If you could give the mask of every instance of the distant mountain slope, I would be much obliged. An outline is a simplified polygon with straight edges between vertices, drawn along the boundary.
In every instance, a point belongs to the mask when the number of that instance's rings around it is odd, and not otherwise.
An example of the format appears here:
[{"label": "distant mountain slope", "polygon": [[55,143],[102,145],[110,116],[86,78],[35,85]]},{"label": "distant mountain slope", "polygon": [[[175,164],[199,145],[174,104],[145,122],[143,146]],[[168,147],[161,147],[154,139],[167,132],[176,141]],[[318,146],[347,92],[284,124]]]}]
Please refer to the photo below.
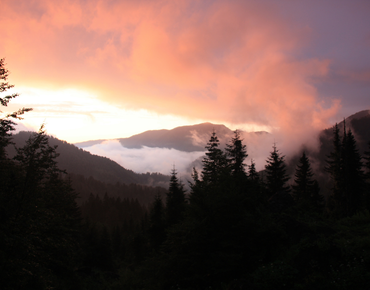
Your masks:
[{"label": "distant mountain slope", "polygon": [[[118,182],[128,184],[134,183],[139,184],[164,185],[169,181],[169,177],[161,174],[138,174],[130,170],[124,168],[115,162],[105,157],[94,155],[75,146],[59,139],[49,136],[49,142],[51,146],[58,145],[57,151],[60,155],[57,159],[58,164],[61,169],[65,169],[69,173],[78,174],[87,177],[92,177],[97,180],[108,183],[114,184]],[[17,147],[22,147],[32,132],[20,132],[13,136],[13,141]],[[15,154],[14,148],[9,147],[9,155],[11,156]]]},{"label": "distant mountain slope", "polygon": [[[177,127],[170,130],[151,130],[126,138],[118,138],[119,142],[126,148],[132,149],[135,148],[139,149],[145,146],[148,147],[153,147],[174,149],[186,152],[205,151],[205,146],[209,140],[212,132],[216,132],[222,146],[229,142],[229,141],[233,135],[233,131],[223,125],[208,123],[203,123],[201,124]],[[99,144],[108,140],[93,140],[91,141],[76,143],[74,144],[80,148],[84,148]],[[251,133],[244,132],[243,137],[247,139],[253,136],[262,136],[269,133],[265,132],[249,132]]]},{"label": "distant mountain slope", "polygon": [[[368,148],[368,144],[370,141],[370,110],[365,110],[354,114],[346,118],[338,124],[341,136],[343,135],[344,123],[345,121],[346,130],[351,129],[356,139],[359,151],[362,155]],[[329,154],[332,149],[333,131],[333,127],[323,130],[320,136],[320,141],[321,145],[319,157],[323,158]]]},{"label": "distant mountain slope", "polygon": [[127,148],[139,148],[143,146],[151,147],[170,148],[186,152],[199,151],[203,151],[205,146],[211,135],[212,131],[215,131],[220,140],[232,135],[232,131],[224,125],[219,125],[208,123],[204,123],[196,125],[177,127],[171,130],[157,130],[149,131],[127,138],[118,139],[123,146]]},{"label": "distant mountain slope", "polygon": [[[319,136],[320,144],[319,151],[307,152],[311,159],[315,173],[315,178],[318,179],[322,194],[326,195],[330,193],[332,185],[329,174],[324,170],[327,165],[326,161],[328,156],[333,149],[333,135],[334,123],[333,126],[322,131]],[[351,129],[355,137],[359,153],[363,156],[364,152],[368,150],[368,145],[370,141],[370,110],[364,110],[345,118],[346,130]],[[293,175],[300,156],[297,155],[291,158],[289,164],[288,172]],[[341,138],[343,135],[344,121],[341,121],[338,125]]]}]

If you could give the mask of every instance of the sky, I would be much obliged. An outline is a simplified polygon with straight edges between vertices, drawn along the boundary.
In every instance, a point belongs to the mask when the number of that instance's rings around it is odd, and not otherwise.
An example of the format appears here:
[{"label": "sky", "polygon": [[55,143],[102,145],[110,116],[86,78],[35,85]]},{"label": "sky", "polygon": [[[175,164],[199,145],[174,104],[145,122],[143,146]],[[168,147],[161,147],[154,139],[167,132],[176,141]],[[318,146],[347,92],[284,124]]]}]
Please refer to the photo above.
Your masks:
[{"label": "sky", "polygon": [[324,1],[276,0],[168,0],[103,0],[1,0],[0,35],[0,58],[5,58],[6,66],[10,70],[9,82],[15,85],[13,91],[21,95],[6,109],[11,110],[21,107],[33,107],[33,111],[27,114],[19,127],[36,130],[44,122],[48,133],[71,143],[90,140],[123,138],[152,129],[170,129],[178,126],[209,122],[224,124],[232,129],[265,130],[275,133],[281,143],[294,144],[311,140],[313,134],[361,110],[370,109],[370,0],[328,0]]}]

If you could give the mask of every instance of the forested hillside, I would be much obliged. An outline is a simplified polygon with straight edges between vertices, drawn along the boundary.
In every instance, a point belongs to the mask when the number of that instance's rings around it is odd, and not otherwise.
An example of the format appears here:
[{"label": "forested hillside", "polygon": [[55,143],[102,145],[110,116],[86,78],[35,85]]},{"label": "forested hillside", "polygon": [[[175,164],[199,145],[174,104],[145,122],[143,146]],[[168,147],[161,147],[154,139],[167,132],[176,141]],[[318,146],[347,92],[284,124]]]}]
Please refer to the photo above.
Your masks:
[{"label": "forested hillside", "polygon": [[[131,170],[124,168],[115,162],[105,157],[94,155],[75,146],[48,135],[50,146],[57,146],[56,151],[60,154],[56,159],[60,168],[67,171],[69,173],[85,176],[87,178],[91,177],[102,182],[113,184],[118,182],[121,183],[129,184],[133,183],[138,184],[160,186],[167,186],[169,177],[158,173],[150,173],[142,174],[136,173]],[[26,132],[22,131],[12,136],[13,141],[17,147],[23,146],[28,138],[31,136],[32,132]],[[10,157],[14,156],[16,152],[14,146],[8,146],[8,152]]]},{"label": "forested hillside", "polygon": [[[239,131],[235,131],[225,147],[221,146],[216,131],[210,132],[201,170],[193,170],[190,188],[187,192],[174,167],[166,190],[140,185],[107,182],[76,174],[67,175],[61,166],[63,158],[68,158],[68,153],[51,144],[55,139],[46,136],[44,127],[37,133],[28,135],[24,145],[20,145],[12,155],[8,154],[12,141],[15,121],[31,110],[23,108],[3,116],[0,120],[0,257],[1,289],[235,289],[367,289],[370,282],[370,148],[365,137],[358,143],[357,138],[369,134],[360,124],[362,118],[366,127],[370,118],[363,113],[325,131],[321,137],[322,147],[319,153],[302,150],[295,163],[293,178],[288,174],[285,154],[273,143],[263,172],[257,172],[254,163],[245,165],[248,151]],[[8,72],[0,60],[1,93],[13,87],[6,82]],[[97,170],[109,170],[109,166],[86,162],[75,155],[80,170],[89,170],[81,165],[98,166]],[[0,98],[3,107],[18,95],[14,94]],[[316,157],[321,159],[320,165],[314,170],[312,162]],[[66,146],[76,152],[82,150]]]}]

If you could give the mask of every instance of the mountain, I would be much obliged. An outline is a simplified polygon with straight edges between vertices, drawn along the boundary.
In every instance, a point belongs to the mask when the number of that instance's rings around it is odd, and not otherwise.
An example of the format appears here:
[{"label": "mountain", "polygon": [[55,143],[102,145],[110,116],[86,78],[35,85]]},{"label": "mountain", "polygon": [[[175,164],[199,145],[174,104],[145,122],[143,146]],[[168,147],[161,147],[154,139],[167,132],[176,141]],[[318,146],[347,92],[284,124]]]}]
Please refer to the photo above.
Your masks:
[{"label": "mountain", "polygon": [[[49,144],[52,146],[57,146],[57,152],[61,155],[55,160],[57,160],[59,168],[65,170],[69,173],[78,175],[82,175],[87,178],[92,177],[96,180],[111,184],[120,183],[129,184],[133,183],[137,184],[154,185],[166,185],[169,180],[169,176],[167,176],[155,173],[139,174],[123,167],[111,159],[105,157],[94,155],[86,151],[66,142],[53,137],[49,136]],[[23,146],[32,133],[23,131],[13,135],[13,141],[17,147]],[[15,155],[15,149],[10,146],[8,150],[8,153],[10,157]]]},{"label": "mountain", "polygon": [[[229,142],[233,134],[232,130],[223,125],[204,123],[199,125],[177,127],[171,130],[151,130],[126,138],[121,138],[114,142],[121,148],[116,148],[110,158],[94,155],[76,146],[88,149],[94,145],[99,146],[110,140],[96,140],[72,144],[50,137],[50,144],[59,146],[57,150],[61,155],[57,159],[60,168],[65,169],[70,173],[83,176],[87,178],[92,177],[98,181],[113,184],[117,183],[130,184],[161,185],[166,188],[169,180],[168,175],[154,173],[138,174],[126,167],[132,168],[126,161],[135,154],[134,164],[145,164],[149,162],[156,163],[158,168],[163,168],[169,173],[174,163],[184,183],[190,178],[191,169],[201,165],[202,155],[212,132],[216,132],[222,147]],[[319,133],[320,146],[319,150],[307,152],[311,159],[322,191],[330,191],[330,179],[325,170],[327,157],[332,149],[333,128],[328,128]],[[364,110],[348,117],[338,125],[342,134],[345,123],[347,129],[351,129],[356,139],[360,154],[368,150],[368,144],[370,140],[370,114],[368,110]],[[253,158],[257,165],[261,164],[262,169],[274,141],[273,136],[266,132],[242,132],[243,143],[247,145],[249,158]],[[18,147],[22,146],[31,133],[26,131],[14,135],[13,139]],[[294,176],[295,168],[300,156],[289,156],[288,165],[288,175]],[[182,155],[181,159],[176,164],[172,161],[175,155]],[[105,151],[100,151],[108,156],[112,149],[110,148]],[[111,160],[118,155],[120,160],[116,162]],[[157,170],[135,171],[140,172],[152,172]],[[150,159],[145,159],[146,155],[150,155]],[[183,162],[184,166],[180,166],[179,162]],[[10,153],[15,154],[14,148]],[[161,150],[166,153],[161,155]],[[290,152],[284,152],[287,156]],[[192,154],[197,151],[197,155]],[[159,163],[165,161],[167,163]]]},{"label": "mountain", "polygon": [[[343,134],[344,126],[346,126],[346,130],[351,130],[356,140],[359,151],[361,155],[368,149],[368,144],[370,141],[370,110],[363,110],[352,115],[346,118],[338,124],[339,129],[342,136]],[[320,141],[321,147],[318,156],[320,158],[324,158],[329,154],[332,149],[333,131],[333,126],[332,128],[328,128],[322,131],[320,135]]]},{"label": "mountain", "polygon": [[[315,151],[307,152],[311,160],[315,173],[315,177],[318,181],[321,189],[321,193],[326,197],[331,191],[331,180],[329,175],[325,169],[327,165],[326,161],[330,153],[333,149],[333,134],[334,124],[333,127],[322,130],[319,136],[320,146],[319,150]],[[362,157],[364,152],[369,150],[370,134],[370,110],[365,110],[356,113],[346,118],[338,124],[340,135],[342,138],[345,125],[346,130],[351,130],[356,140],[357,147]],[[293,176],[297,164],[300,156],[296,155],[289,160],[288,172]]]},{"label": "mountain", "polygon": [[[233,131],[223,125],[208,123],[201,123],[201,124],[186,126],[182,126],[169,130],[151,130],[126,138],[121,138],[117,139],[123,147],[130,149],[139,149],[144,147],[174,149],[185,152],[204,151],[206,143],[208,142],[212,132],[216,132],[222,146],[223,146],[230,140],[233,135]],[[75,143],[76,147],[84,148],[103,143],[105,140],[94,140],[90,141]],[[248,137],[263,135],[268,134],[267,132],[256,132],[246,133],[242,136],[248,139]]]},{"label": "mountain", "polygon": [[[187,180],[191,180],[191,175],[193,167],[200,169],[205,151],[205,147],[213,131],[215,131],[220,142],[220,147],[225,148],[226,144],[229,143],[234,134],[232,130],[223,125],[208,123],[197,124],[197,125],[177,127],[171,130],[153,130],[144,132],[130,137],[111,140],[96,140],[78,143],[74,145],[95,154],[109,157],[124,167],[129,168],[137,172],[159,172],[166,175],[170,173],[174,165],[180,177],[187,185]],[[245,132],[243,131],[241,135],[248,147],[249,158],[251,158],[258,164],[263,164],[267,155],[270,150],[274,140],[272,135],[266,132]]]}]

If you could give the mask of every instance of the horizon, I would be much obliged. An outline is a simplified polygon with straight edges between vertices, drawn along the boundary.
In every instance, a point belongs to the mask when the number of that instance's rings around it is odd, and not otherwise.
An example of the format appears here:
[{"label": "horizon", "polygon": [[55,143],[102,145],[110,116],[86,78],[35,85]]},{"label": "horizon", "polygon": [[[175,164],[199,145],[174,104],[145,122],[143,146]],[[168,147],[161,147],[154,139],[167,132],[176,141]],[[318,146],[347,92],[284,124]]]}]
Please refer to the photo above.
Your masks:
[{"label": "horizon", "polygon": [[11,91],[21,95],[9,104],[9,111],[23,106],[35,109],[25,115],[20,127],[36,131],[44,123],[49,134],[72,144],[92,140],[125,138],[151,130],[170,129],[207,122],[223,124],[232,130],[271,132],[285,146],[308,142],[321,130],[359,111],[370,109],[370,60],[367,55],[370,48],[370,18],[370,2],[359,0],[351,2],[332,0],[324,2],[312,1],[308,3],[287,1],[226,0],[176,2],[170,1],[112,1],[108,4],[97,0],[82,2],[67,0],[62,3],[51,3],[45,0],[34,2],[4,0],[0,27],[2,37],[0,51],[9,71],[9,83],[16,86]]}]

